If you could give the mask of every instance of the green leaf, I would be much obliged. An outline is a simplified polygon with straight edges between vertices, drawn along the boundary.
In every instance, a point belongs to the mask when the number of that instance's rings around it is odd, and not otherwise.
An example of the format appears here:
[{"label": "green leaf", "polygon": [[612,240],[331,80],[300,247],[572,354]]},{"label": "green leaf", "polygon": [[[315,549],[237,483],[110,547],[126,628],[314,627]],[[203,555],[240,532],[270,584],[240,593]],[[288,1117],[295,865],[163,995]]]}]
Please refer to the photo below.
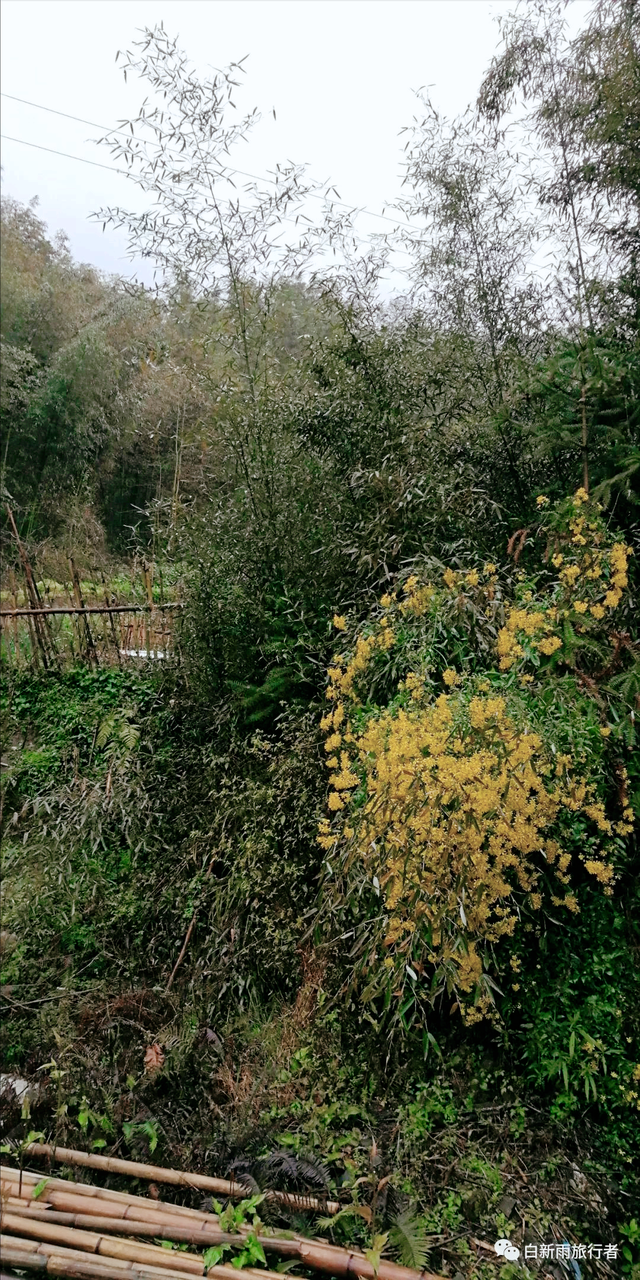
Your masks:
[{"label": "green leaf", "polygon": [[364,1255],[371,1263],[373,1267],[375,1277],[377,1277],[382,1255],[389,1238],[389,1232],[379,1234],[375,1234],[370,1248],[364,1251]]},{"label": "green leaf", "polygon": [[204,1264],[206,1269],[218,1264],[223,1257],[225,1252],[229,1250],[230,1246],[225,1244],[220,1244],[211,1247],[204,1252],[203,1257]]}]

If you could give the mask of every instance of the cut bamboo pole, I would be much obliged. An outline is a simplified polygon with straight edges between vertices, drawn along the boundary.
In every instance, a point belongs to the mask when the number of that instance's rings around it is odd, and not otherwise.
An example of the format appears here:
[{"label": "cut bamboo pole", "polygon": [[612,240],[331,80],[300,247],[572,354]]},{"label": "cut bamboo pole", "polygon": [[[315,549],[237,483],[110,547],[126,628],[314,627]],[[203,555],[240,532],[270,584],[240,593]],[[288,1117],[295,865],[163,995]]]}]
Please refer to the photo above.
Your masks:
[{"label": "cut bamboo pole", "polygon": [[5,1206],[6,1212],[28,1220],[54,1223],[61,1226],[132,1236],[148,1236],[153,1239],[162,1238],[180,1243],[200,1244],[204,1247],[225,1242],[238,1244],[241,1237],[224,1232],[219,1228],[207,1228],[204,1223],[201,1228],[187,1227],[179,1220],[168,1219],[164,1222],[154,1223],[146,1219],[122,1218],[59,1211],[54,1208],[37,1208],[9,1198]]},{"label": "cut bamboo pole", "polygon": [[190,1274],[202,1275],[204,1268],[202,1256],[183,1252],[179,1256],[179,1262],[176,1266],[176,1255],[162,1247],[75,1228],[64,1227],[57,1224],[27,1218],[9,1213],[2,1213],[2,1231],[58,1246],[75,1248],[121,1261],[145,1263],[162,1268],[177,1269]]},{"label": "cut bamboo pole", "polygon": [[17,1187],[21,1188],[21,1197],[32,1203],[38,1203],[47,1199],[51,1193],[73,1194],[79,1197],[81,1206],[84,1212],[93,1212],[93,1206],[87,1207],[87,1201],[97,1201],[96,1212],[102,1211],[102,1201],[128,1206],[137,1211],[159,1212],[199,1222],[203,1220],[215,1227],[218,1222],[217,1216],[196,1209],[159,1200],[157,1201],[130,1193],[121,1192],[88,1184],[74,1183],[62,1179],[46,1178],[46,1185],[35,1201],[31,1198],[35,1187],[43,1182],[42,1175],[3,1166],[0,1169],[0,1177],[3,1186],[13,1188],[12,1194],[17,1195]]},{"label": "cut bamboo pole", "polygon": [[56,650],[45,619],[41,617],[43,609],[36,581],[24,547],[20,539],[12,511],[7,503],[6,509],[14,537],[18,546],[19,554],[25,576],[26,586],[31,608],[30,616],[33,620],[32,631],[35,635],[36,642],[40,652],[43,667],[46,671],[55,659]]},{"label": "cut bamboo pole", "polygon": [[86,613],[86,608],[82,595],[80,578],[73,558],[69,556],[69,561],[72,577],[74,596],[78,608],[81,612],[84,624],[86,649],[86,655],[90,663],[98,667],[99,663],[97,652],[90,626]]},{"label": "cut bamboo pole", "polygon": [[[279,1236],[258,1235],[259,1242],[265,1250],[290,1258],[297,1258],[308,1267],[338,1277],[357,1276],[364,1280],[415,1280],[419,1274],[425,1280],[443,1280],[429,1271],[418,1272],[383,1259],[376,1270],[371,1262],[363,1254],[321,1241],[310,1239],[293,1233]],[[205,1215],[191,1210],[199,1218],[202,1225],[194,1241],[201,1244],[220,1243],[223,1237],[217,1222],[205,1221]],[[73,1194],[52,1192],[48,1193],[45,1187],[40,1198],[48,1197],[49,1202],[60,1207],[73,1201]],[[188,1242],[181,1236],[168,1235],[174,1228],[169,1219],[174,1206],[166,1206],[165,1228],[167,1238]],[[107,1229],[114,1231],[119,1229],[118,1219],[109,1212],[103,1216],[110,1218],[112,1225]],[[231,1237],[229,1243],[241,1244],[245,1231]],[[97,1197],[90,1209],[96,1216],[102,1209]],[[133,1206],[126,1220],[135,1222],[134,1215],[138,1210]],[[210,1241],[204,1231],[210,1231],[215,1238]],[[56,1179],[57,1185],[72,1185]],[[13,1169],[14,1187],[18,1171]],[[93,1228],[98,1228],[94,1217]],[[108,1193],[115,1196],[122,1193]],[[258,1272],[264,1278],[265,1272]],[[158,1230],[158,1238],[163,1231]]]},{"label": "cut bamboo pole", "polygon": [[[85,1219],[99,1218],[101,1223],[111,1222],[112,1226],[108,1229],[120,1230],[121,1224],[131,1221],[141,1224],[148,1224],[152,1232],[159,1233],[165,1224],[183,1228],[192,1232],[206,1229],[215,1232],[220,1230],[216,1219],[203,1218],[202,1222],[194,1222],[187,1228],[185,1219],[172,1212],[149,1209],[143,1206],[120,1205],[109,1201],[95,1201],[95,1207],[81,1197],[56,1191],[45,1192],[35,1200],[10,1194],[9,1201],[15,1201],[26,1214],[44,1204],[50,1205],[52,1210],[62,1215],[76,1218],[81,1216]],[[43,1210],[47,1217],[51,1211]]]},{"label": "cut bamboo pole", "polygon": [[[138,1280],[184,1280],[188,1273],[178,1268],[173,1269],[159,1268],[152,1265],[129,1262],[120,1262],[116,1259],[104,1260],[80,1250],[31,1241],[11,1236],[0,1236],[0,1246],[3,1260],[9,1265],[22,1269],[40,1270],[54,1276],[96,1278],[110,1280],[114,1277],[134,1277]],[[174,1255],[175,1261],[179,1255]]]},{"label": "cut bamboo pole", "polygon": [[[0,1238],[0,1244],[4,1261],[9,1265],[24,1269],[40,1270],[56,1276],[101,1277],[135,1277],[139,1280],[184,1280],[186,1272],[178,1270],[171,1271],[141,1264],[111,1261],[106,1263],[93,1255],[70,1249],[43,1244],[36,1246],[35,1242],[8,1236]],[[238,1280],[238,1270],[227,1264],[216,1264],[205,1273],[216,1280]],[[281,1280],[281,1273],[272,1273],[256,1269],[244,1268],[243,1275],[249,1280]]]},{"label": "cut bamboo pole", "polygon": [[[225,1232],[218,1227],[211,1227],[205,1221],[199,1226],[186,1226],[179,1220],[168,1219],[159,1224],[144,1220],[102,1217],[91,1214],[67,1213],[45,1208],[35,1208],[11,1197],[6,1201],[5,1210],[12,1215],[39,1222],[52,1222],[58,1225],[77,1229],[141,1237],[148,1236],[154,1239],[163,1239],[177,1243],[191,1244],[204,1248],[223,1243],[239,1247],[247,1233],[235,1233]],[[298,1257],[299,1253],[299,1243],[297,1239],[276,1238],[261,1236],[259,1240],[263,1247],[282,1256]]]},{"label": "cut bamboo pole", "polygon": [[[172,1185],[207,1191],[229,1197],[242,1198],[247,1197],[247,1189],[239,1183],[195,1173],[188,1173],[121,1159],[56,1147],[50,1144],[30,1143],[25,1150],[30,1155],[45,1156],[64,1164],[97,1169],[107,1172]],[[341,1205],[333,1201],[324,1202],[315,1197],[271,1190],[264,1193],[267,1199],[274,1200],[293,1208],[319,1211],[331,1214],[339,1212]]]},{"label": "cut bamboo pole", "polygon": [[[0,617],[40,617],[44,615],[124,614],[129,613],[144,613],[149,612],[149,606],[145,605],[121,604],[122,605],[110,604],[109,605],[59,606],[48,606],[36,609],[32,608],[15,607],[11,609],[0,609]],[[184,607],[182,602],[172,602],[163,604],[155,604],[153,609],[164,610],[180,609]]]},{"label": "cut bamboo pole", "polygon": [[[219,1263],[207,1269],[203,1258],[197,1253],[171,1253],[153,1244],[137,1244],[129,1240],[105,1239],[84,1231],[61,1231],[55,1237],[52,1228],[46,1233],[49,1239],[36,1236],[29,1230],[21,1236],[6,1235],[9,1244],[17,1244],[21,1255],[60,1253],[71,1262],[79,1253],[99,1263],[104,1258],[109,1258],[110,1275],[125,1275],[144,1267],[161,1280],[167,1280],[171,1276],[205,1275],[222,1277],[226,1280],[238,1280],[238,1268]],[[259,1271],[251,1267],[243,1267],[244,1274],[264,1280],[282,1280],[282,1271]],[[6,1231],[12,1231],[12,1224],[7,1220],[2,1222]]]}]

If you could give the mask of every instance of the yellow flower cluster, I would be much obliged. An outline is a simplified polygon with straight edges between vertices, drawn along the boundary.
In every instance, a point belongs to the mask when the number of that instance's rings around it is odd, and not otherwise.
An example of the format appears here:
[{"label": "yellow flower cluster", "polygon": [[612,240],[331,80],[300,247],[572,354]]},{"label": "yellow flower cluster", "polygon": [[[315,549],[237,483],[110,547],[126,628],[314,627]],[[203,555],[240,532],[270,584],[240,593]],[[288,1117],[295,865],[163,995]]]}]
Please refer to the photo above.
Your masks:
[{"label": "yellow flower cluster", "polygon": [[[402,587],[383,596],[372,620],[330,663],[327,695],[330,706],[322,720],[330,779],[327,816],[320,824],[318,842],[347,874],[339,882],[365,884],[380,898],[372,946],[362,964],[368,983],[401,997],[410,978],[412,990],[433,989],[425,971],[436,971],[436,989],[450,992],[467,1022],[492,1015],[491,985],[484,967],[493,946],[513,935],[523,909],[538,911],[548,893],[554,906],[579,911],[570,876],[572,856],[558,837],[566,810],[589,822],[592,835],[574,859],[611,895],[615,875],[606,855],[613,839],[630,833],[633,814],[627,803],[621,821],[611,822],[587,779],[576,775],[571,757],[552,753],[521,719],[521,709],[511,714],[503,693],[511,683],[495,671],[482,678],[444,664],[440,676],[445,692],[433,697],[434,668],[419,670],[419,659],[408,658],[409,670],[397,684],[398,695],[385,709],[370,706],[372,671],[396,645],[401,664],[408,634],[421,634],[419,619],[442,608],[457,611],[468,592],[475,612],[492,626],[501,605],[493,563],[481,570],[444,570],[440,587],[411,576]],[[558,572],[556,584],[541,597],[528,588],[509,608],[496,643],[502,672],[536,654],[549,657],[561,649],[567,621],[576,629],[605,617],[613,593],[618,601],[626,584],[629,549],[619,542],[607,542],[606,530],[584,491],[577,491],[551,560]],[[518,681],[524,689],[534,677],[522,672]],[[333,624],[342,631],[345,620],[336,616]]]},{"label": "yellow flower cluster", "polygon": [[[318,842],[328,851],[343,848],[348,867],[357,863],[369,881],[379,884],[386,910],[386,931],[380,941],[387,954],[386,967],[396,973],[407,964],[434,964],[456,995],[467,1022],[488,1014],[492,1001],[483,984],[481,949],[514,932],[523,898],[536,910],[543,902],[538,887],[543,866],[551,867],[564,892],[553,901],[575,911],[578,904],[569,890],[569,856],[552,836],[560,807],[582,810],[602,828],[605,812],[588,802],[586,785],[573,780],[565,764],[553,770],[538,735],[515,727],[502,697],[475,696],[466,705],[460,693],[450,693],[425,706],[413,699],[408,708],[387,709],[371,719],[360,733],[354,734],[348,722],[338,769],[332,775],[329,808],[339,822],[322,821]],[[608,887],[614,872],[602,859],[585,861],[586,869]],[[342,726],[345,705],[340,701],[324,725],[333,729],[337,713]],[[354,809],[352,802],[354,790],[361,787],[367,798]],[[338,735],[334,731],[327,740],[327,750],[333,751]],[[415,677],[404,683],[415,690],[421,682]],[[348,822],[343,827],[341,811],[347,810]]]},{"label": "yellow flower cluster", "polygon": [[563,648],[563,626],[568,621],[580,630],[603,620],[609,611],[618,607],[628,583],[628,560],[633,550],[620,541],[606,546],[606,532],[599,515],[600,507],[592,503],[583,489],[579,489],[573,497],[563,540],[564,551],[556,550],[550,561],[558,571],[558,580],[544,600],[535,601],[531,592],[524,597],[523,605],[508,609],[504,627],[499,632],[497,646],[500,670],[509,670],[521,660],[532,657],[535,652],[549,658]]}]

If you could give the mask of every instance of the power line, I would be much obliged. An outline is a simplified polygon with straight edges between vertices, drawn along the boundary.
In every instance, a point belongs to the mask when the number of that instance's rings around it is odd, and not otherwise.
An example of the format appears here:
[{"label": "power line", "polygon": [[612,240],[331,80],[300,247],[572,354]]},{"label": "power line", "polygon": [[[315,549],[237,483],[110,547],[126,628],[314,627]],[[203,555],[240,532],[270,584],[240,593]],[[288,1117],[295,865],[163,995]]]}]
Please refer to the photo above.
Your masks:
[{"label": "power line", "polygon": [[[124,134],[128,139],[132,137],[144,145],[161,146],[146,139],[141,139],[126,130],[118,128],[108,128],[101,124],[6,93],[2,92],[0,96],[49,113],[103,130],[105,134]],[[131,177],[130,172],[87,160],[19,139],[10,138],[14,141],[46,151],[117,172]],[[356,211],[377,219],[386,221],[395,226],[402,225],[414,231],[421,229],[406,223],[362,207]],[[257,181],[265,181],[274,184],[276,180],[225,166],[225,172],[250,178]],[[354,209],[354,206],[337,198],[331,202],[348,209]],[[325,201],[326,197],[310,192],[309,197]],[[9,135],[0,135],[8,139]]]},{"label": "power line", "polygon": [[65,157],[76,161],[105,169],[122,174],[125,176],[130,176],[125,170],[121,170],[111,166],[96,162],[38,144],[21,139],[16,138],[2,133],[0,137],[6,140],[10,140],[32,148],[39,149],[48,153]]},{"label": "power line", "polygon": [[[125,170],[118,169],[113,166],[109,166],[48,147],[11,136],[0,133],[0,138],[16,142],[20,144],[66,158],[121,174],[128,177],[131,175]],[[396,252],[400,252],[406,255],[406,251],[396,249]],[[360,245],[365,242],[359,241]]]},{"label": "power line", "polygon": [[110,130],[98,123],[48,107],[21,98],[4,92],[3,91],[0,95],[9,99],[37,109],[85,124],[95,128],[102,129],[107,133],[115,132],[122,133],[127,131],[115,128]]}]

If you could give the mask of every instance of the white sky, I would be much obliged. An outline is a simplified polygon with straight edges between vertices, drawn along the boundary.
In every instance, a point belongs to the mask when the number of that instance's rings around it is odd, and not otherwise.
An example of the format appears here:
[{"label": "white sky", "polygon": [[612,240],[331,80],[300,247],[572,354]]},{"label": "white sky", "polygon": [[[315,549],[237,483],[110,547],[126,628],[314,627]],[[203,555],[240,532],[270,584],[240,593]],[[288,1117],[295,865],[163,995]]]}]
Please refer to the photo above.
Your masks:
[{"label": "white sky", "polygon": [[[498,44],[497,17],[513,8],[512,0],[4,0],[2,24],[2,91],[109,127],[136,113],[146,91],[134,78],[126,86],[114,56],[137,38],[135,30],[162,21],[169,35],[179,34],[182,47],[202,73],[248,55],[244,88],[236,99],[240,110],[258,106],[264,117],[248,144],[230,162],[263,175],[279,161],[308,162],[312,176],[333,181],[344,201],[378,212],[400,193],[403,139],[398,135],[417,109],[414,90],[429,85],[433,102],[444,115],[457,115],[475,98],[482,74]],[[6,140],[2,140],[3,192],[25,202],[37,194],[40,214],[52,233],[60,227],[69,234],[73,255],[108,271],[132,274],[134,269],[125,256],[125,235],[89,223],[89,213],[109,203],[139,208],[140,197],[125,177]],[[98,131],[2,97],[2,133],[106,164],[112,163],[108,152],[89,141]],[[580,26],[590,7],[586,0],[573,0],[571,26]],[[357,225],[361,235],[385,228],[385,224],[362,214]],[[150,279],[150,269],[143,266],[142,277]]]}]

